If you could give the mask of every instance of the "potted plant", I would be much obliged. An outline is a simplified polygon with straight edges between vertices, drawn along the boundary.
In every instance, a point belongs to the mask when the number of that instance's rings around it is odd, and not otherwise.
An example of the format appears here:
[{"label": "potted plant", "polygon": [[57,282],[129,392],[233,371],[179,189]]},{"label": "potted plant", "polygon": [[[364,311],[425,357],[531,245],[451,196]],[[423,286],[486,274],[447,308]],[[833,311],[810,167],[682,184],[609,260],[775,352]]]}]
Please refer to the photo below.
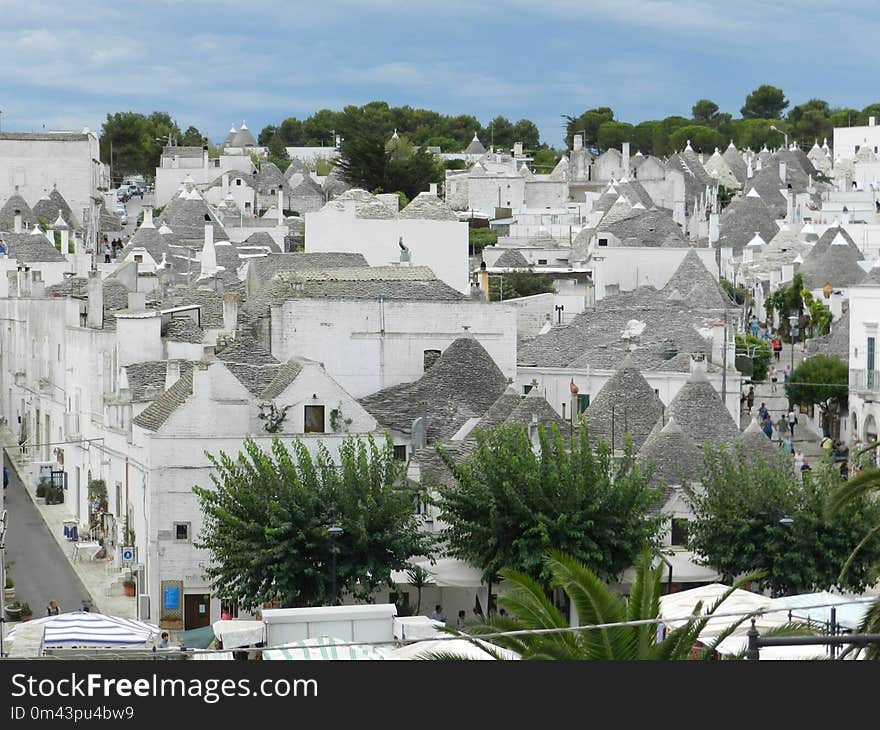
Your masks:
[{"label": "potted plant", "polygon": [[24,622],[28,621],[32,619],[32,610],[27,602],[19,603],[20,609],[20,621]]},{"label": "potted plant", "polygon": [[22,606],[19,602],[15,601],[7,605],[5,609],[7,615],[7,619],[12,622],[16,622],[20,620],[22,610]]},{"label": "potted plant", "polygon": [[5,581],[4,590],[4,602],[10,602],[14,599],[15,595],[14,581],[7,572]]},{"label": "potted plant", "polygon": [[123,582],[124,594],[128,597],[134,597],[136,594],[136,582],[134,578],[130,572],[125,575],[126,576]]}]

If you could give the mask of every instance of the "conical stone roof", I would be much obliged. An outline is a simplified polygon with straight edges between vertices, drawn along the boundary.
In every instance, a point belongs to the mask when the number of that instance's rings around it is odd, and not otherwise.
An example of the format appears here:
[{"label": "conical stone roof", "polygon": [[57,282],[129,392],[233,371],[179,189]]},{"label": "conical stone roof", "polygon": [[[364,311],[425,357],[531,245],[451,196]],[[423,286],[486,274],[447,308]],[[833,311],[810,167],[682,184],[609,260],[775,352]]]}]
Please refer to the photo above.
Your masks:
[{"label": "conical stone roof", "polygon": [[22,226],[22,231],[37,224],[37,218],[33,211],[22,196],[16,191],[7,200],[0,210],[0,231],[14,232],[14,226],[15,210],[19,210],[21,214]]},{"label": "conical stone roof", "polygon": [[653,477],[656,482],[671,485],[682,484],[700,480],[703,464],[703,458],[701,450],[696,444],[671,417],[664,427],[652,433],[647,439],[637,454],[636,461],[640,466],[647,467],[653,465]]},{"label": "conical stone roof", "polygon": [[584,417],[591,440],[594,446],[600,438],[610,445],[613,439],[615,449],[622,448],[625,433],[630,432],[635,449],[639,449],[644,443],[652,427],[663,414],[662,402],[633,362],[631,356],[627,355],[614,374],[602,387],[585,412]]},{"label": "conical stone roof", "polygon": [[737,441],[743,448],[744,453],[746,457],[752,459],[757,456],[769,463],[778,458],[780,450],[780,447],[772,442],[763,431],[757,420],[752,419],[749,425],[741,435],[737,437]]},{"label": "conical stone roof", "polygon": [[669,295],[676,290],[681,298],[695,307],[705,309],[722,309],[734,306],[729,298],[705,266],[695,250],[690,249],[679,266],[662,291]]},{"label": "conical stone roof", "polygon": [[771,240],[778,230],[775,214],[765,203],[760,194],[750,192],[732,203],[723,211],[719,219],[719,236],[718,247],[732,247],[735,256],[740,255],[743,249],[758,231],[765,241]]},{"label": "conical stone roof", "polygon": [[673,418],[690,437],[701,447],[707,443],[731,443],[739,434],[739,430],[716,390],[708,380],[704,372],[696,370],[666,408],[666,418]]}]

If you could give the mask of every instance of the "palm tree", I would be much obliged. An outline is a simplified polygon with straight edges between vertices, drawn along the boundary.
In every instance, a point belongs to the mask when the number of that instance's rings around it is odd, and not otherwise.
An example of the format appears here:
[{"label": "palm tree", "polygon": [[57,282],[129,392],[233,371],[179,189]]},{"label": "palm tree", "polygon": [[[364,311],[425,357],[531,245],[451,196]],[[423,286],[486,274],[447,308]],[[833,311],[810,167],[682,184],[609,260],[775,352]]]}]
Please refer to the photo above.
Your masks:
[{"label": "palm tree", "polygon": [[415,611],[416,615],[420,614],[420,607],[421,603],[422,589],[431,582],[431,577],[427,570],[418,564],[414,564],[406,571],[409,582],[417,591],[417,605]]},{"label": "palm tree", "polygon": [[[663,565],[652,566],[652,552],[646,548],[638,558],[630,596],[625,599],[606,586],[596,574],[575,558],[555,551],[548,556],[547,563],[555,585],[563,589],[576,609],[581,623],[585,625],[625,624],[575,632],[565,630],[570,625],[548,597],[543,586],[525,574],[503,569],[504,587],[499,602],[515,618],[494,616],[486,623],[470,627],[468,635],[479,638],[481,648],[488,642],[516,652],[524,659],[569,660],[664,660],[712,657],[718,645],[751,617],[743,616],[727,627],[705,647],[697,642],[709,619],[737,587],[763,577],[759,572],[742,577],[713,604],[703,618],[687,620],[683,625],[668,632],[661,641],[656,640],[662,584]],[[765,634],[784,635],[804,634],[806,630],[801,625],[790,624]],[[702,602],[694,607],[694,615],[701,615]],[[528,633],[498,636],[499,632],[520,632]],[[546,633],[534,633],[535,630],[551,630]]]}]

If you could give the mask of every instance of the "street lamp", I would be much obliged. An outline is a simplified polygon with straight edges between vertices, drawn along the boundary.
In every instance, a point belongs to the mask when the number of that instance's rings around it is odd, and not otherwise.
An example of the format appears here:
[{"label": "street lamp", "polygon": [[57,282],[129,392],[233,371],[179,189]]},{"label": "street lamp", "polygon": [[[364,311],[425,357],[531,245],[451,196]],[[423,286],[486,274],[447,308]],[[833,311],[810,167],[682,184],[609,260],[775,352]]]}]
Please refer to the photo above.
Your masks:
[{"label": "street lamp", "polygon": [[788,318],[790,335],[791,352],[790,365],[791,370],[793,371],[794,341],[794,339],[798,334],[798,330],[797,326],[799,319],[799,315],[795,314],[791,314]]},{"label": "street lamp", "polygon": [[787,151],[788,148],[788,137],[787,133],[779,129],[772,125],[770,125],[770,129],[784,135],[785,143],[785,147]]},{"label": "street lamp", "polygon": [[335,538],[344,531],[342,527],[334,524],[327,527],[327,532],[331,539],[331,585],[332,605],[335,605],[337,600],[337,579],[336,542]]}]

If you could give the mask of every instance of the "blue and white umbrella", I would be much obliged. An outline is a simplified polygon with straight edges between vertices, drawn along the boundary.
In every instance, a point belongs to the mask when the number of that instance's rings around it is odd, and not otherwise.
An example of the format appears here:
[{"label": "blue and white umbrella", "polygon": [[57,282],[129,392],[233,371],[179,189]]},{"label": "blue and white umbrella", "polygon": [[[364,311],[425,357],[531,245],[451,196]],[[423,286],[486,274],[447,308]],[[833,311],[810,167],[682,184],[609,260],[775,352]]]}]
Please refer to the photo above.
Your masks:
[{"label": "blue and white umbrella", "polygon": [[[84,647],[145,646],[160,634],[160,630],[157,626],[136,620],[82,611],[76,611],[29,621],[29,625],[42,624],[45,628],[43,644],[45,648],[70,647]],[[16,628],[7,635],[7,640],[15,640]]]}]

